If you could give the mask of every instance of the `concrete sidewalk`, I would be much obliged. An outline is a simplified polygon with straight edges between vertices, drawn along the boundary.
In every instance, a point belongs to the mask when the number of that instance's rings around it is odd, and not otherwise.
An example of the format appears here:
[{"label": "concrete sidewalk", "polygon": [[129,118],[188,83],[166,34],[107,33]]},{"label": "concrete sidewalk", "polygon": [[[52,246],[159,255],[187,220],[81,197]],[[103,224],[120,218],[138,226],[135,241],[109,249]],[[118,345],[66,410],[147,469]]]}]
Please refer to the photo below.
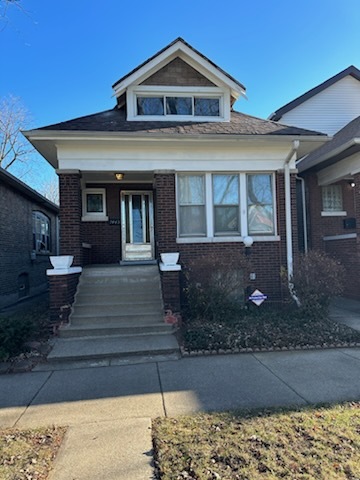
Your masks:
[{"label": "concrete sidewalk", "polygon": [[296,351],[185,358],[179,361],[46,372],[35,372],[0,376],[0,423],[2,427],[16,426],[20,428],[52,424],[69,425],[69,429],[55,466],[52,480],[91,480],[101,478],[105,480],[144,480],[153,478],[151,447],[151,419],[157,416],[187,414],[202,411],[296,405],[303,405],[320,402],[337,402],[360,399],[360,348],[313,351]]}]

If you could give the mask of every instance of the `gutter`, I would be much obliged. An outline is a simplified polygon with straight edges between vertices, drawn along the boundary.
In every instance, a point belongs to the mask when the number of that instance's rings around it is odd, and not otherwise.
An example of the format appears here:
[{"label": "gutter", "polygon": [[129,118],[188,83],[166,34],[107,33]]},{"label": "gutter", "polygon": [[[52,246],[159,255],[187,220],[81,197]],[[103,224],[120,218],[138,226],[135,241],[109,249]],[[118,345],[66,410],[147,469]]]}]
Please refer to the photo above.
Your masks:
[{"label": "gutter", "polygon": [[293,250],[292,231],[291,202],[291,189],[290,172],[290,168],[289,164],[293,157],[297,152],[299,148],[300,144],[299,140],[295,140],[292,147],[285,160],[284,164],[285,198],[285,209],[286,231],[287,262],[287,269],[288,285],[290,293],[292,297],[298,306],[300,306],[300,302],[294,291],[294,286],[292,282],[293,272]]}]

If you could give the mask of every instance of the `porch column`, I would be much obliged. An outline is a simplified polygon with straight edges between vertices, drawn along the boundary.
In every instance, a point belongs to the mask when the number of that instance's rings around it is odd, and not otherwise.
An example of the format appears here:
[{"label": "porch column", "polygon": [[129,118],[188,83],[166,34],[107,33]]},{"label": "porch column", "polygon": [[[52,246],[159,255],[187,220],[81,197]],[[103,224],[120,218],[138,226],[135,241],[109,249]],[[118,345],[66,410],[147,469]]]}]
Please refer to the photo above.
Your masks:
[{"label": "porch column", "polygon": [[355,185],[354,190],[354,205],[355,209],[356,229],[356,235],[357,233],[356,242],[356,258],[357,262],[356,267],[354,264],[354,268],[358,274],[358,265],[360,265],[360,173],[358,173],[354,175],[354,181]]},{"label": "porch column", "polygon": [[[177,229],[176,220],[175,172],[167,171],[155,172],[154,181],[156,196],[155,226],[157,250],[158,257],[163,253],[178,252],[178,246],[176,242]],[[162,291],[165,310],[171,310],[173,313],[180,312],[180,271],[170,271],[162,270],[161,275]]]},{"label": "porch column", "polygon": [[77,170],[61,170],[57,172],[59,176],[60,200],[60,255],[73,255],[74,259],[73,266],[82,266],[83,262],[82,240],[81,229],[81,217],[82,213],[80,172]]}]

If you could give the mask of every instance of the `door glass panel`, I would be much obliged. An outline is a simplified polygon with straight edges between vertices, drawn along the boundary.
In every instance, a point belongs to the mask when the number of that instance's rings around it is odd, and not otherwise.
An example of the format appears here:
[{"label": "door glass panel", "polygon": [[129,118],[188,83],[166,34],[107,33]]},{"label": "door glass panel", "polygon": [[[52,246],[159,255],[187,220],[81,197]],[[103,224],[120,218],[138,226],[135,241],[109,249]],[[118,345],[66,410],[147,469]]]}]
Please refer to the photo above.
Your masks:
[{"label": "door glass panel", "polygon": [[130,233],[129,214],[129,195],[125,195],[125,216],[126,222],[125,220],[126,230],[126,243],[130,243]]},{"label": "door glass panel", "polygon": [[143,231],[142,210],[142,201],[141,203],[142,195],[132,195],[132,213],[133,235],[133,243],[143,243]]},{"label": "door glass panel", "polygon": [[149,203],[149,196],[147,195],[144,196],[145,206],[145,210],[146,228],[146,243],[150,243],[150,222]]}]

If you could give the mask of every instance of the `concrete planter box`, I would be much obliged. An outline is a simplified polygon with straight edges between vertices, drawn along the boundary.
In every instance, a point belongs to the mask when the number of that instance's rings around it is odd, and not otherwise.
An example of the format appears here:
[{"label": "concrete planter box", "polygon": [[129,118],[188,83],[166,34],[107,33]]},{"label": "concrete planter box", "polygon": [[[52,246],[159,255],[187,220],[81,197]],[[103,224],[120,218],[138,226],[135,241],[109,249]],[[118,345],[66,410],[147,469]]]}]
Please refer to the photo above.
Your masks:
[{"label": "concrete planter box", "polygon": [[74,257],[72,256],[60,255],[62,256],[50,256],[50,261],[53,267],[57,270],[68,269],[72,265]]}]

